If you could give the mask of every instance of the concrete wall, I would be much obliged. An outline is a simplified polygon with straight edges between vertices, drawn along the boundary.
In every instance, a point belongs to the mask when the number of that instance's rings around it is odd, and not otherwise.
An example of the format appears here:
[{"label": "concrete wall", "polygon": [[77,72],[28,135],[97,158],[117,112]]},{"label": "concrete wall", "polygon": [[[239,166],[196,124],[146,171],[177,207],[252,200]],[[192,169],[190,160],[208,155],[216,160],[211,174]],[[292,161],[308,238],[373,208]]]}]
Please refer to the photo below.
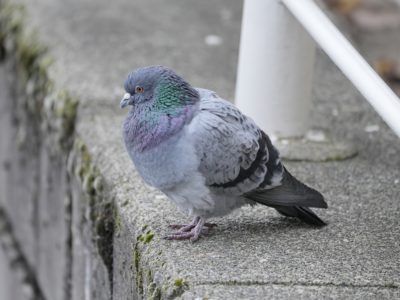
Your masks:
[{"label": "concrete wall", "polygon": [[[92,164],[86,148],[75,136],[74,131],[78,102],[66,93],[56,89],[48,76],[46,68],[50,60],[45,49],[32,38],[24,35],[21,21],[22,13],[18,7],[7,7],[3,8],[0,20],[0,44],[2,56],[0,63],[0,226],[0,299],[111,299],[112,265],[112,239],[113,235],[112,212],[112,202],[103,203],[104,196],[98,194],[97,189],[101,188],[101,180]],[[5,15],[4,10],[9,10]]]}]

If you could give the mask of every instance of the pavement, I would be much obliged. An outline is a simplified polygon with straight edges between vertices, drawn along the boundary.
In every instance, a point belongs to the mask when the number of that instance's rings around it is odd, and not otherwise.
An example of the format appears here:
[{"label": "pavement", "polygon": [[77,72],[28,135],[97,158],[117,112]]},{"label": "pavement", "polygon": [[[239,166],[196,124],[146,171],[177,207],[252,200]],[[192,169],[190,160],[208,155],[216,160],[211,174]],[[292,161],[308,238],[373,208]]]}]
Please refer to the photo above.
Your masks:
[{"label": "pavement", "polygon": [[[197,243],[165,241],[161,238],[168,232],[167,224],[188,221],[187,217],[183,215],[157,191],[144,185],[134,169],[122,144],[120,126],[127,111],[120,111],[118,104],[123,91],[123,81],[130,70],[142,65],[162,64],[173,68],[195,86],[213,89],[226,99],[233,99],[240,33],[242,1],[234,0],[205,1],[185,0],[125,0],[107,1],[73,0],[67,1],[39,0],[33,1],[23,0],[28,14],[27,23],[37,30],[39,38],[49,47],[55,62],[49,71],[56,84],[77,96],[81,101],[76,133],[85,143],[104,179],[109,193],[114,197],[118,213],[118,225],[114,234],[113,275],[113,299],[164,297],[190,299],[400,299],[400,141],[325,55],[318,51],[313,95],[312,128],[322,130],[335,139],[350,141],[356,145],[358,154],[351,159],[322,162],[285,162],[295,176],[321,191],[329,204],[329,210],[318,210],[318,214],[329,224],[319,230],[279,216],[271,209],[264,207],[245,207],[228,216],[211,220],[218,224],[211,235]],[[362,51],[369,51],[366,42]]]}]

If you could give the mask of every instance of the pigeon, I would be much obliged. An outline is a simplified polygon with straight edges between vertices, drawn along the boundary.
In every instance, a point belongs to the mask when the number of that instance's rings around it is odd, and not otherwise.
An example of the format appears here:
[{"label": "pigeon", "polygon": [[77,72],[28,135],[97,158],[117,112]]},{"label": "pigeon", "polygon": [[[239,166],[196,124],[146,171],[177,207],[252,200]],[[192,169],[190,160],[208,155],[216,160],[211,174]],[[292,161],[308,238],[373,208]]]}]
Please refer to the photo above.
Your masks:
[{"label": "pigeon", "polygon": [[205,222],[208,218],[223,216],[245,205],[262,204],[276,209],[281,215],[298,218],[306,223],[316,226],[327,225],[309,207],[327,208],[327,204],[320,193],[297,180],[283,165],[278,151],[273,145],[268,135],[261,130],[250,117],[243,114],[234,105],[218,96],[215,92],[205,89],[193,87],[180,76],[171,69],[163,66],[148,66],[131,71],[126,80],[124,86],[126,92],[120,103],[121,108],[132,106],[122,126],[123,141],[136,169],[146,183],[160,190],[182,211],[192,216],[194,220],[188,224],[170,226],[176,230],[165,237],[166,239],[195,241],[207,234],[215,224]]}]

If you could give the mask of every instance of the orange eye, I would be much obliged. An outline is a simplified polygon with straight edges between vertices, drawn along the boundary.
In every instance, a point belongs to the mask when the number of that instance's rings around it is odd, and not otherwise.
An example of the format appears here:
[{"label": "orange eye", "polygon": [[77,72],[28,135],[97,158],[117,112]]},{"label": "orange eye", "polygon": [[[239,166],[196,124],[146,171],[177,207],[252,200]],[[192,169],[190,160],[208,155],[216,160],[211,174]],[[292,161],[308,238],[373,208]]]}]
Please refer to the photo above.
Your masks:
[{"label": "orange eye", "polygon": [[135,91],[137,93],[143,93],[144,92],[144,88],[140,86],[136,86]]}]

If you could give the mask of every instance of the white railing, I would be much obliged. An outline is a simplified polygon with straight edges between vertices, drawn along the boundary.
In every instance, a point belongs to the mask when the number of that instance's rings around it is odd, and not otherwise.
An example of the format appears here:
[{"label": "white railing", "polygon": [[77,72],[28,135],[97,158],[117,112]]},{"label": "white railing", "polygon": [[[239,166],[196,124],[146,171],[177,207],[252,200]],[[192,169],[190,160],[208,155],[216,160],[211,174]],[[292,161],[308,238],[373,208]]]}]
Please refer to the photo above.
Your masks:
[{"label": "white railing", "polygon": [[310,93],[311,89],[315,46],[309,36],[319,45],[342,71],[394,132],[400,137],[400,100],[396,95],[376,73],[312,0],[245,0],[244,6],[236,96],[236,103],[244,112],[252,116],[263,129],[272,134],[282,137],[287,137],[303,135],[308,127],[308,112],[310,108]]}]

